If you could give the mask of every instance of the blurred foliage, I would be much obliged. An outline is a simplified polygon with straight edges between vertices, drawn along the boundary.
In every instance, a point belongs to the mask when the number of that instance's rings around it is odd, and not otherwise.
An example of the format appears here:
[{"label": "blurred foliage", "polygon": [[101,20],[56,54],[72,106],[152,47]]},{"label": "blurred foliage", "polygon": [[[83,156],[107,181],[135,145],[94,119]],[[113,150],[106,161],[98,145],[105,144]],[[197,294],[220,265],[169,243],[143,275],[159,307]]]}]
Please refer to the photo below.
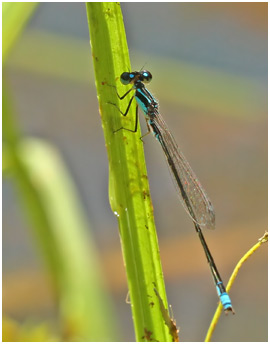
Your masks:
[{"label": "blurred foliage", "polygon": [[[79,38],[75,38],[68,36],[53,34],[47,32],[35,31],[29,30],[23,35],[16,45],[16,54],[12,54],[7,62],[7,64],[18,70],[23,70],[34,75],[39,75],[56,79],[61,79],[76,82],[80,82],[89,83],[89,80],[94,81],[93,68],[90,56],[91,50],[88,42]],[[31,51],[31,60],[29,57],[29,51]],[[53,57],[53,64],[52,61],[52,55]]]},{"label": "blurred foliage", "polygon": [[35,10],[38,3],[32,2],[21,2],[23,3],[18,2],[12,3],[14,2],[3,2],[2,5],[2,64],[4,64],[13,45],[17,38],[21,33],[24,27]]},{"label": "blurred foliage", "polygon": [[[31,223],[38,250],[42,254],[53,284],[60,317],[59,321],[62,340],[81,341],[109,341],[115,338],[116,323],[113,313],[110,299],[105,289],[95,245],[91,240],[89,226],[81,209],[81,205],[75,187],[57,150],[51,145],[41,140],[23,137],[20,133],[14,113],[11,94],[7,91],[7,84],[3,81],[3,164],[7,176],[11,177],[15,185],[25,213]],[[13,3],[4,7],[3,16],[3,42],[5,58],[14,44],[29,16],[34,7],[26,3]],[[49,329],[42,324],[34,327],[26,325],[21,327],[11,320],[4,320],[5,337],[11,340],[30,341],[45,341],[50,338]]]},{"label": "blurred foliage", "polygon": [[20,325],[13,320],[7,317],[3,317],[2,322],[2,341],[5,342],[51,342],[60,341],[60,338],[52,334],[52,330],[48,324],[44,323],[36,325],[30,322]]}]

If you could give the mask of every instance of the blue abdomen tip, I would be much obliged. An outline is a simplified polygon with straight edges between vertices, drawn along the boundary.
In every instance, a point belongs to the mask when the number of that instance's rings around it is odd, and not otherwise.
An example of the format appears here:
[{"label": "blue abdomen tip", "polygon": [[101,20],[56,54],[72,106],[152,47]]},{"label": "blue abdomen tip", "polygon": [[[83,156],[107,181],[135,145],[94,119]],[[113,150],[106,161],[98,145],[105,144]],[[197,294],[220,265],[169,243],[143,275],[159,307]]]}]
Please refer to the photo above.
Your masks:
[{"label": "blue abdomen tip", "polygon": [[232,308],[232,306],[230,298],[228,294],[227,293],[223,293],[220,295],[220,299],[223,306],[225,310],[231,308]]}]

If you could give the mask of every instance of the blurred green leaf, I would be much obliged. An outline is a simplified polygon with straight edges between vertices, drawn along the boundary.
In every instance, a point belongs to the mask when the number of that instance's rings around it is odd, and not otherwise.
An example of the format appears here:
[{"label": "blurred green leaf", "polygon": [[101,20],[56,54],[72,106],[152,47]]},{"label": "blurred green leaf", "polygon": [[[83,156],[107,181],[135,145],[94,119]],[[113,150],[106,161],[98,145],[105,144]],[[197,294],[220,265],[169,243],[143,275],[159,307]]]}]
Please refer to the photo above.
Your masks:
[{"label": "blurred green leaf", "polygon": [[[45,142],[33,139],[24,139],[19,133],[10,100],[7,94],[7,88],[4,82],[3,87],[3,135],[4,141],[3,160],[5,169],[11,173],[18,188],[19,196],[26,212],[33,225],[34,233],[44,256],[56,291],[60,309],[62,328],[65,338],[69,340],[113,340],[116,327],[109,298],[104,289],[98,258],[91,240],[87,222],[83,215],[75,189],[57,151]],[[3,64],[7,59],[8,55],[15,41],[38,3],[3,3]]]},{"label": "blurred green leaf", "polygon": [[47,266],[56,292],[60,313],[61,324],[64,340],[101,341],[109,341],[115,339],[116,322],[113,313],[110,299],[105,290],[97,254],[90,236],[89,226],[82,211],[76,190],[56,149],[44,141],[36,139],[26,139],[19,135],[10,102],[5,85],[3,85],[3,135],[5,142],[4,161],[8,161],[8,169],[17,187],[18,195],[32,225],[34,235],[38,243],[37,247],[42,253]]},{"label": "blurred green leaf", "polygon": [[38,4],[34,2],[3,2],[2,5],[2,63],[3,66],[9,53],[15,41],[23,29]]},{"label": "blurred green leaf", "polygon": [[[61,316],[64,321],[64,333],[67,340],[74,340],[109,341],[114,339],[115,323],[111,307],[111,303],[104,289],[104,284],[95,245],[90,236],[89,226],[83,214],[76,190],[55,148],[42,140],[32,139],[24,139],[17,151],[18,159],[28,178],[28,187],[24,191],[24,200],[28,200],[28,204],[31,218],[34,218],[36,234],[45,255],[46,259],[53,271],[53,276],[59,296],[59,303]],[[32,188],[33,198],[28,199]]]}]

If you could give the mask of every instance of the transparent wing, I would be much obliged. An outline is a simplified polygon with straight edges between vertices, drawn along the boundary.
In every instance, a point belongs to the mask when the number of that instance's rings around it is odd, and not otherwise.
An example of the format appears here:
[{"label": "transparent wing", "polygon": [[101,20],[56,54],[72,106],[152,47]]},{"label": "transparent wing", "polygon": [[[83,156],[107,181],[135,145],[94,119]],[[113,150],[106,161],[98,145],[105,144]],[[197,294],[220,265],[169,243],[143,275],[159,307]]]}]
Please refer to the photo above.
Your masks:
[{"label": "transparent wing", "polygon": [[159,141],[167,158],[168,165],[181,201],[186,211],[190,215],[194,222],[203,227],[214,229],[215,225],[215,214],[213,206],[211,202],[192,169],[184,156],[179,149],[174,139],[161,115],[156,110],[154,118],[151,118],[152,123],[151,125],[155,132],[157,140]]}]

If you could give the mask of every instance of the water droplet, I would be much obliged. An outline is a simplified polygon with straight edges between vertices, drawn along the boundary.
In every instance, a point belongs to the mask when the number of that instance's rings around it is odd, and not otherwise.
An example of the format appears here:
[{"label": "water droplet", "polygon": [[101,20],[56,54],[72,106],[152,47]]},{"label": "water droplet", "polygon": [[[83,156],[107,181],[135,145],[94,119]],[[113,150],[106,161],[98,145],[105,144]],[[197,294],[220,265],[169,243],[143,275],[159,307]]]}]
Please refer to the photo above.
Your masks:
[{"label": "water droplet", "polygon": [[119,217],[119,215],[116,210],[115,212],[114,210],[114,214],[118,217]]}]

